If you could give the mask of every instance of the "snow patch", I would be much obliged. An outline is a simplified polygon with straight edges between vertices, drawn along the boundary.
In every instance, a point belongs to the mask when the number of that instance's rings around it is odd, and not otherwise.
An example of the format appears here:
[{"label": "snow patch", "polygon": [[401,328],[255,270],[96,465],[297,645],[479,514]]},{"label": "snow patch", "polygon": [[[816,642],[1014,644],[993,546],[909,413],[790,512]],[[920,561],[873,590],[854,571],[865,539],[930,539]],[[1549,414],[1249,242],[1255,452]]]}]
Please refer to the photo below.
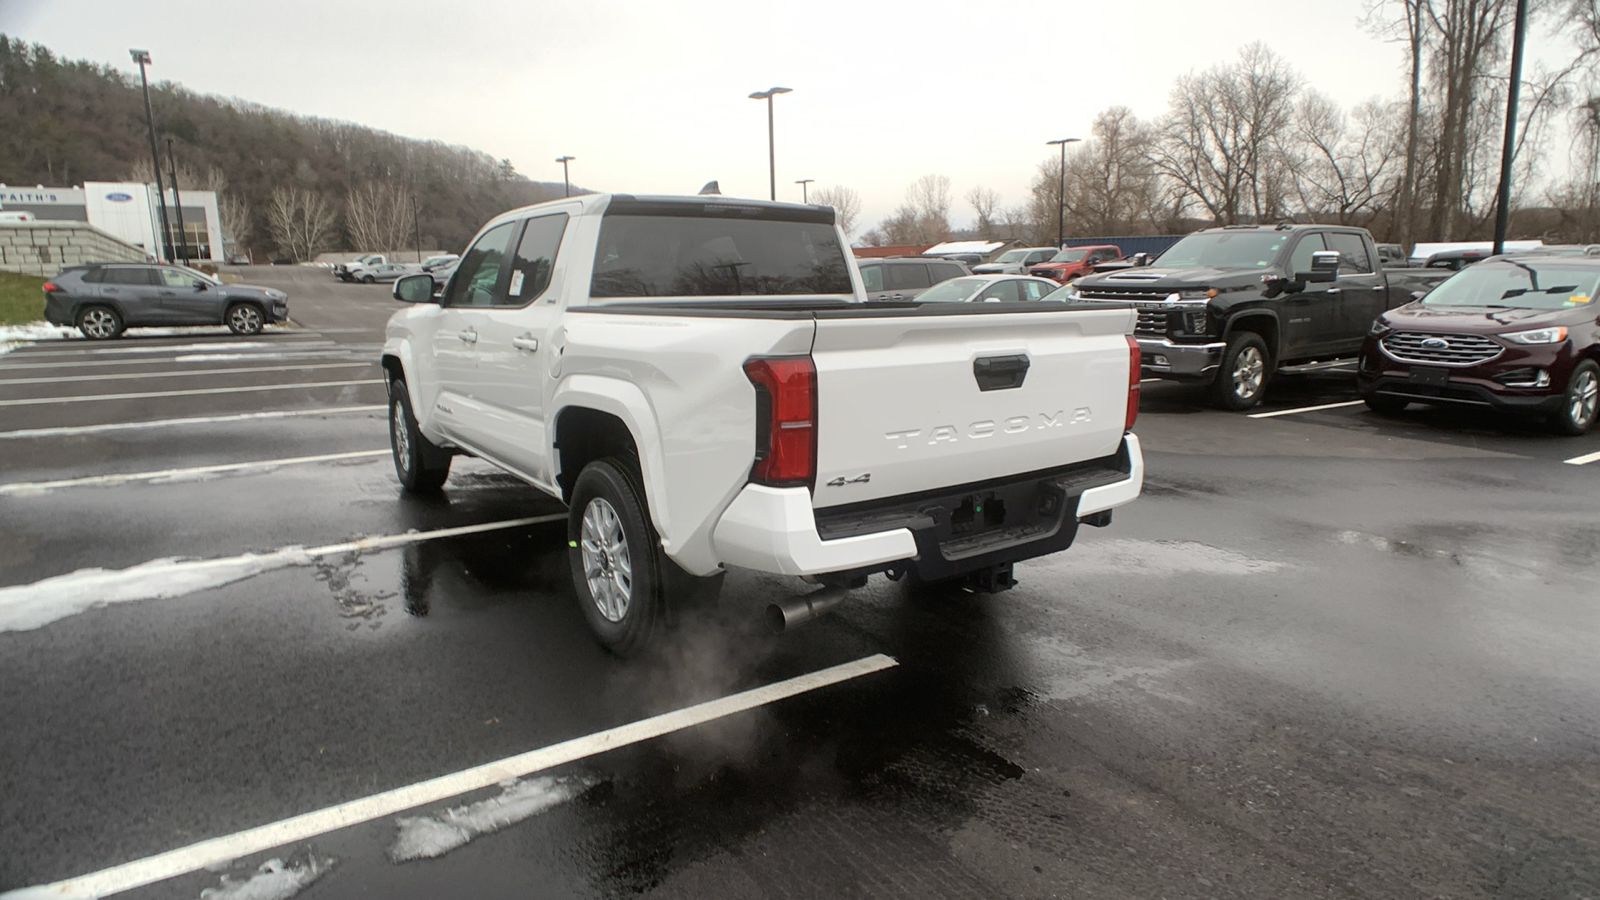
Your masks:
[{"label": "snow patch", "polygon": [[398,833],[389,851],[389,858],[396,863],[440,856],[467,843],[477,837],[517,823],[574,798],[597,782],[592,777],[541,777],[526,781],[512,779],[501,783],[502,792],[499,796],[463,806],[447,809],[433,816],[404,817],[397,820]]},{"label": "snow patch", "polygon": [[0,325],[0,355],[22,345],[38,341],[49,341],[81,338],[81,334],[76,329],[53,325],[43,322],[36,322],[19,325]]},{"label": "snow patch", "polygon": [[263,863],[251,877],[242,881],[236,881],[224,874],[219,887],[203,890],[200,895],[201,900],[285,900],[296,895],[332,868],[336,861],[330,858],[320,858],[313,854],[308,854],[303,858],[286,863],[281,859],[275,858]]},{"label": "snow patch", "polygon": [[120,571],[97,568],[84,569],[24,585],[0,588],[0,632],[32,630],[61,619],[95,608],[118,603],[175,597],[232,583],[275,569],[310,564],[311,556],[296,545],[265,554],[246,554],[235,557],[205,560],[172,557],[153,560]]}]

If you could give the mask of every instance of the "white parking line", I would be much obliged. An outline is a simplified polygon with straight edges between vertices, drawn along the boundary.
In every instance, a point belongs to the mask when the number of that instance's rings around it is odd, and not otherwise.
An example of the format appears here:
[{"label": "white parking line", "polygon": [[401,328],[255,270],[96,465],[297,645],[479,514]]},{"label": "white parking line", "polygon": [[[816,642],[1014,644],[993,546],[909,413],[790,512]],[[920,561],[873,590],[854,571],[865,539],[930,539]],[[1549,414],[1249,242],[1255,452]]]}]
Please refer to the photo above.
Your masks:
[{"label": "white parking line", "polygon": [[382,379],[368,380],[319,382],[180,390],[159,392],[116,393],[112,394],[0,400],[0,407],[122,400],[232,393],[257,392],[343,386],[359,386],[385,384]]},{"label": "white parking line", "polygon": [[286,410],[199,417],[177,418],[135,422],[115,423],[81,426],[67,426],[25,429],[0,433],[0,439],[19,439],[81,435],[132,430],[268,419],[378,411],[387,409],[384,404],[305,409],[307,410]]},{"label": "white parking line", "polygon": [[1564,461],[1566,464],[1575,465],[1583,465],[1595,462],[1600,462],[1600,452],[1596,452],[1568,459]]},{"label": "white parking line", "polygon": [[153,357],[101,360],[78,360],[66,362],[26,363],[0,362],[0,372],[29,369],[51,369],[149,365],[155,365],[199,361],[217,361],[227,359],[250,360],[270,360],[333,358],[348,356],[376,357],[379,344],[354,346],[310,348],[291,352],[259,351],[230,352],[225,354],[187,351],[169,358]]},{"label": "white parking line", "polygon": [[450,774],[178,849],[64,881],[0,894],[0,900],[102,896],[139,887],[421,806],[683,730],[897,666],[896,659],[879,653],[868,657],[630,723]]},{"label": "white parking line", "polygon": [[72,382],[184,377],[240,373],[250,373],[291,370],[296,371],[323,369],[364,367],[378,364],[376,360],[364,362],[327,363],[288,366],[284,365],[204,369],[166,372],[150,372],[57,376],[11,379],[0,379],[0,385],[50,384]]},{"label": "white parking line", "polygon": [[1251,414],[1249,418],[1267,418],[1302,413],[1330,409],[1362,405],[1365,401],[1357,400],[1352,401],[1274,411]]},{"label": "white parking line", "polygon": [[179,352],[194,352],[222,348],[230,350],[242,349],[333,346],[337,343],[331,340],[309,341],[291,339],[264,341],[241,341],[229,340],[227,336],[219,335],[218,340],[200,343],[131,345],[121,344],[109,346],[94,345],[67,350],[37,350],[30,347],[16,350],[7,355],[11,358],[26,358],[52,356],[69,356]]},{"label": "white parking line", "polygon": [[131,482],[164,479],[183,479],[206,475],[255,469],[264,469],[284,466],[336,461],[389,455],[390,450],[369,450],[250,461],[245,462],[139,472],[101,475],[51,481],[0,483],[0,496],[39,493],[62,488],[98,486],[113,486]]}]

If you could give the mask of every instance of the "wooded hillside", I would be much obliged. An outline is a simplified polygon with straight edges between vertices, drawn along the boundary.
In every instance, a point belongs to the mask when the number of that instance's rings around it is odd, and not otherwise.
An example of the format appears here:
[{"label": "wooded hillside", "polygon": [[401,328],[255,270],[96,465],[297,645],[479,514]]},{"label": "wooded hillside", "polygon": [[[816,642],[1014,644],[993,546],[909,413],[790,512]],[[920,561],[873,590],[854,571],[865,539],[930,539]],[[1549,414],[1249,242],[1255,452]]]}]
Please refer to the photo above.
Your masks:
[{"label": "wooded hillside", "polygon": [[[304,117],[239,100],[197,94],[168,81],[151,84],[151,98],[162,151],[163,184],[167,170],[165,139],[170,137],[179,163],[179,187],[218,190],[225,232],[258,255],[286,253],[302,259],[322,250],[360,249],[372,233],[398,232],[411,244],[410,197],[416,197],[423,246],[460,249],[485,220],[503,210],[557,195],[562,187],[530,181],[517,174],[509,163],[479,151],[440,142],[409,139],[350,123]],[[148,175],[150,165],[144,108],[138,81],[104,65],[59,59],[45,47],[0,35],[0,184],[69,186],[86,181],[118,181]],[[372,221],[373,209],[387,210],[399,220]]]}]

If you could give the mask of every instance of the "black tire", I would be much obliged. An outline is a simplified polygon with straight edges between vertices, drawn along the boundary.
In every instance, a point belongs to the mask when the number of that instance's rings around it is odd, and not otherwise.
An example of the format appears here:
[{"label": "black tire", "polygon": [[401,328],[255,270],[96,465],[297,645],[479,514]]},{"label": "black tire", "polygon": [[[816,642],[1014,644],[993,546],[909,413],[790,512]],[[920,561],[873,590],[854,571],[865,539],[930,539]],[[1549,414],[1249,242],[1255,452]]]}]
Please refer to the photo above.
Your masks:
[{"label": "black tire", "polygon": [[254,303],[240,302],[229,305],[224,315],[224,322],[233,334],[246,335],[255,335],[263,331],[265,316],[261,307]]},{"label": "black tire", "polygon": [[365,284],[371,284],[375,283],[375,278],[370,275],[366,275],[361,278],[361,282]]},{"label": "black tire", "polygon": [[586,620],[600,644],[619,656],[632,656],[647,647],[662,623],[664,610],[663,569],[658,539],[649,518],[642,482],[633,466],[616,458],[590,462],[579,474],[573,490],[568,521],[569,561],[575,593]]},{"label": "black tire", "polygon": [[1401,414],[1411,402],[1402,398],[1371,393],[1367,393],[1362,396],[1363,401],[1370,410],[1382,416],[1391,417]]},{"label": "black tire", "polygon": [[408,391],[404,379],[394,378],[390,380],[389,415],[391,453],[398,479],[406,492],[414,494],[430,494],[438,491],[448,478],[452,457],[449,451],[435,445],[420,432],[410,403]]},{"label": "black tire", "polygon": [[1212,403],[1222,409],[1240,411],[1255,407],[1263,397],[1273,370],[1273,360],[1263,338],[1254,332],[1240,331],[1230,337],[1210,389]]},{"label": "black tire", "polygon": [[82,308],[77,315],[76,324],[81,333],[87,338],[93,340],[107,340],[120,337],[124,330],[124,321],[118,312],[112,307],[100,304],[92,304]]},{"label": "black tire", "polygon": [[1583,360],[1576,365],[1570,374],[1561,409],[1551,419],[1552,428],[1559,434],[1574,436],[1586,434],[1594,424],[1600,411],[1600,366],[1592,360]]}]

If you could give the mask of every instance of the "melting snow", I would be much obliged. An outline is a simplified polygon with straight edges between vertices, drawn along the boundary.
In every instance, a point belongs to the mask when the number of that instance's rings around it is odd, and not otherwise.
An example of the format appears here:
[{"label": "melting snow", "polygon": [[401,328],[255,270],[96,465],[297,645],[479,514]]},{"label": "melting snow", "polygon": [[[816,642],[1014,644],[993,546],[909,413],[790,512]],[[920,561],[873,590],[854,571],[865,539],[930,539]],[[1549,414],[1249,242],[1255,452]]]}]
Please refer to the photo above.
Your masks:
[{"label": "melting snow", "polygon": [[42,322],[37,322],[20,325],[0,325],[0,355],[26,343],[44,340],[61,340],[82,337],[76,329],[52,325]]},{"label": "melting snow", "polygon": [[332,868],[336,860],[308,854],[305,859],[292,861],[286,864],[282,859],[274,858],[262,864],[254,875],[243,881],[236,881],[224,874],[221,886],[201,891],[201,900],[285,900],[297,894]]},{"label": "melting snow", "polygon": [[405,817],[397,820],[398,834],[388,854],[395,863],[418,859],[438,857],[467,843],[477,837],[522,821],[573,798],[595,783],[594,779],[586,777],[541,777],[526,781],[512,780],[501,783],[502,792],[499,796],[463,806],[447,809],[433,816]]}]

